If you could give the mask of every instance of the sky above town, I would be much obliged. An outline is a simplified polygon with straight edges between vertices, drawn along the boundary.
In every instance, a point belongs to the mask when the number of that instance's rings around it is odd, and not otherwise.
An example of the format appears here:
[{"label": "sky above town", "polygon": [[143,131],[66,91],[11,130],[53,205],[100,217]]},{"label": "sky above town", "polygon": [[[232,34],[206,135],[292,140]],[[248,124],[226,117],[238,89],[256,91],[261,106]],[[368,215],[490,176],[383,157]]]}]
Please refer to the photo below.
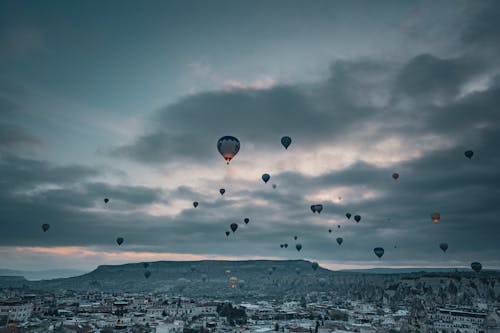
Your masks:
[{"label": "sky above town", "polygon": [[[500,268],[500,39],[500,1],[218,1],[0,1],[0,268],[38,270],[67,268],[90,270],[98,265],[157,260],[248,259],[307,259],[331,269],[383,267],[468,267],[472,261],[480,261],[485,269]],[[217,150],[216,141],[227,134],[239,138],[242,148],[228,166]],[[293,142],[286,151],[279,142],[282,136],[291,136]],[[239,223],[238,231],[226,238],[230,223]],[[309,206],[322,203],[322,214],[312,214]],[[386,250],[381,260],[373,254],[375,246]],[[346,212],[363,217],[359,223],[345,217]],[[430,213],[440,212],[440,223],[432,223]],[[267,185],[260,179],[263,172],[272,176]],[[443,241],[450,246],[445,254],[438,247]],[[475,151],[471,160],[464,156],[465,150]],[[125,239],[120,247],[115,242],[117,236]],[[48,232],[41,231],[44,223],[51,224]],[[295,243],[303,244],[301,252],[295,251]],[[344,240],[340,247],[335,241],[338,236]],[[400,176],[396,182],[391,176],[396,171]]]}]

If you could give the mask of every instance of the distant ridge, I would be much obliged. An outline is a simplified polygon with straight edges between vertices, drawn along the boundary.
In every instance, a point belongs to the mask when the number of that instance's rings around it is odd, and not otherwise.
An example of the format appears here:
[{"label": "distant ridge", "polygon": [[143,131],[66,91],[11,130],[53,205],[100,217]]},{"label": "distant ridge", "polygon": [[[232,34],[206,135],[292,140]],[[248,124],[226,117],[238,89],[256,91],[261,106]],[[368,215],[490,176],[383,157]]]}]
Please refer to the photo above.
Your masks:
[{"label": "distant ridge", "polygon": [[[421,268],[382,268],[360,269],[352,269],[338,270],[338,272],[358,273],[375,274],[395,274],[418,273],[426,272],[429,273],[442,273],[465,272],[470,272],[472,269],[464,267],[452,268],[442,268],[424,267]],[[498,271],[496,270],[485,270],[488,271]]]},{"label": "distant ridge", "polygon": [[24,277],[27,281],[33,281],[46,280],[60,278],[66,278],[78,276],[88,272],[80,270],[64,269],[45,270],[39,271],[25,271],[21,270],[1,269],[0,267],[0,276],[20,276]]}]

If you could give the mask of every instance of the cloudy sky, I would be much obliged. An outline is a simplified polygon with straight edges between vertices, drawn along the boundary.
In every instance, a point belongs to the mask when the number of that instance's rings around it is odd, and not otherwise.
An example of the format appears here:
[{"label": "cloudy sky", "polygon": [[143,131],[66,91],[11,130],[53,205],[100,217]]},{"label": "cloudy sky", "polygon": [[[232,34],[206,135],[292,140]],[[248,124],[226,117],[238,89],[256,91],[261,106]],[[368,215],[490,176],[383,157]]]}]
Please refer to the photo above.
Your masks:
[{"label": "cloudy sky", "polygon": [[[234,259],[309,259],[333,269],[372,267],[464,267],[477,260],[486,268],[500,268],[500,41],[500,1],[220,1],[0,1],[0,9],[0,268],[22,269],[72,268],[90,270],[101,264],[162,260]],[[240,151],[228,167],[216,148],[217,140],[224,135],[234,135],[242,142]],[[290,135],[293,141],[287,151],[280,145],[280,137]],[[234,221],[241,227],[227,239],[224,233]],[[311,213],[310,205],[320,203],[325,207],[320,215]],[[359,224],[345,218],[346,212],[362,215]],[[372,251],[378,245],[386,249],[381,260]],[[429,219],[432,212],[442,213],[439,225]],[[294,250],[294,234],[303,246],[301,253]],[[446,254],[438,248],[441,241],[450,244]],[[267,185],[259,178],[266,172],[272,176]],[[120,248],[114,241],[119,235],[126,240]],[[472,160],[463,155],[468,149],[475,151]],[[40,227],[45,222],[52,226],[45,234]],[[398,181],[390,177],[395,171],[401,175]],[[334,241],[338,237],[345,239],[341,247]],[[227,189],[223,197],[217,191]]]}]

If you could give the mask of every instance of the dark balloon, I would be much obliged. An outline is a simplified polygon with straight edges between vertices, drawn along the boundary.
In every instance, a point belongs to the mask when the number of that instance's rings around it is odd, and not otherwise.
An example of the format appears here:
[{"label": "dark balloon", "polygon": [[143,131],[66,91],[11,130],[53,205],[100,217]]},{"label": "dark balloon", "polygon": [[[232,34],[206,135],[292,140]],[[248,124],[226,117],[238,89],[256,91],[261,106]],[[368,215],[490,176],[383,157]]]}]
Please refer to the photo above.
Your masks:
[{"label": "dark balloon", "polygon": [[276,184],[272,184],[273,189],[276,189],[277,185]]},{"label": "dark balloon", "polygon": [[432,221],[435,223],[439,223],[440,219],[440,213],[432,213],[431,216]]},{"label": "dark balloon", "polygon": [[349,219],[350,219],[352,215],[350,214],[352,213],[346,213],[346,217]]},{"label": "dark balloon", "polygon": [[296,244],[296,247],[297,251],[301,251],[302,247],[302,245],[300,244]]},{"label": "dark balloon", "polygon": [[50,227],[50,225],[45,223],[46,224],[42,224],[42,228],[43,232],[46,232]]},{"label": "dark balloon", "polygon": [[272,270],[275,271],[276,271],[277,267],[276,266],[272,266]]},{"label": "dark balloon", "polygon": [[244,221],[245,224],[248,224],[250,220],[248,219],[250,218],[245,218]]},{"label": "dark balloon", "polygon": [[281,143],[284,147],[286,149],[288,148],[292,141],[292,140],[289,136],[285,136],[281,138]]},{"label": "dark balloon", "polygon": [[118,237],[116,240],[116,241],[119,246],[124,242],[124,238],[122,237]]},{"label": "dark balloon", "polygon": [[336,240],[339,245],[341,245],[343,242],[343,238],[339,237],[336,239]]},{"label": "dark balloon", "polygon": [[233,222],[230,226],[230,228],[233,232],[234,233],[238,228],[238,224],[234,223]]},{"label": "dark balloon", "polygon": [[145,278],[147,279],[151,276],[151,272],[148,270],[147,269],[144,273]]},{"label": "dark balloon", "polygon": [[472,264],[471,262],[471,266],[472,270],[473,270],[477,273],[478,273],[482,270],[482,266],[481,263],[477,262],[473,262]]},{"label": "dark balloon", "polygon": [[284,248],[284,244],[280,244],[280,248]]},{"label": "dark balloon", "polygon": [[217,143],[217,148],[220,154],[221,154],[228,164],[240,150],[240,143],[238,139],[232,136],[224,136],[219,139]]},{"label": "dark balloon", "polygon": [[199,204],[196,200],[195,202],[193,202],[194,209],[195,208],[197,208]]},{"label": "dark balloon", "polygon": [[316,210],[318,213],[319,215],[323,209],[323,205],[321,204],[317,204],[316,206]]},{"label": "dark balloon", "polygon": [[338,228],[341,228],[340,224],[339,226],[338,224]]},{"label": "dark balloon", "polygon": [[284,245],[285,248],[288,248],[288,244],[286,242]]},{"label": "dark balloon", "polygon": [[143,266],[146,270],[149,266],[149,263],[145,262],[144,261]]},{"label": "dark balloon", "polygon": [[380,247],[377,247],[373,250],[375,254],[378,258],[381,258],[384,254],[384,249]]},{"label": "dark balloon", "polygon": [[262,180],[266,183],[269,181],[270,177],[270,175],[266,173],[264,173],[261,178],[262,178]]},{"label": "dark balloon", "polygon": [[468,150],[464,152],[464,154],[467,158],[471,159],[473,157],[474,153],[472,150]]},{"label": "dark balloon", "polygon": [[227,236],[231,235],[230,234],[230,231],[226,231],[225,234]]},{"label": "dark balloon", "polygon": [[361,216],[359,215],[355,215],[354,218],[356,222],[359,222],[361,220]]},{"label": "dark balloon", "polygon": [[312,265],[313,270],[316,271],[318,269],[319,265],[317,262],[312,262],[311,267]]},{"label": "dark balloon", "polygon": [[225,195],[224,194],[226,190],[223,188],[222,187],[219,191],[221,195]]},{"label": "dark balloon", "polygon": [[442,251],[445,252],[446,252],[448,248],[448,244],[446,243],[441,243],[439,246]]},{"label": "dark balloon", "polygon": [[399,178],[399,174],[397,173],[393,173],[392,176],[393,179],[396,180]]},{"label": "dark balloon", "polygon": [[294,240],[297,240],[298,238],[298,236],[294,236]]},{"label": "dark balloon", "polygon": [[328,232],[331,233],[332,233],[332,229],[329,229]]},{"label": "dark balloon", "polygon": [[104,200],[104,203],[108,203],[109,201],[108,197],[107,199],[106,197]]},{"label": "dark balloon", "polygon": [[313,213],[317,212],[316,211],[316,205],[311,205],[310,208]]}]

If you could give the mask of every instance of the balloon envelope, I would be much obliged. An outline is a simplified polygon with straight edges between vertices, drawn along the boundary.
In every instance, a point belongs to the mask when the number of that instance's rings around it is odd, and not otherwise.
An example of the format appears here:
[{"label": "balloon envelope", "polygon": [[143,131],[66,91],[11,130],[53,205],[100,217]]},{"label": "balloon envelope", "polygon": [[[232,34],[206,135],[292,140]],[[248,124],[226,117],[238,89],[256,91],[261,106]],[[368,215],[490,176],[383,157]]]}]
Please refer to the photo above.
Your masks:
[{"label": "balloon envelope", "polygon": [[359,215],[355,215],[354,218],[356,222],[359,222],[361,220],[361,216]]},{"label": "balloon envelope", "polygon": [[262,180],[266,183],[269,181],[270,177],[270,175],[266,173],[264,173],[261,178],[262,178]]},{"label": "balloon envelope", "polygon": [[42,228],[43,232],[46,232],[50,227],[50,225],[45,223],[46,224],[42,224]]},{"label": "balloon envelope", "polygon": [[230,234],[230,231],[226,231],[225,234],[227,236],[231,235]]},{"label": "balloon envelope", "polygon": [[118,237],[116,240],[117,244],[120,245],[124,242],[124,238],[122,237]]},{"label": "balloon envelope", "polygon": [[352,215],[351,213],[346,213],[347,220],[348,219],[350,219]]},{"label": "balloon envelope", "polygon": [[317,262],[312,262],[311,267],[312,265],[313,270],[316,271],[318,269],[319,265]]},{"label": "balloon envelope", "polygon": [[296,247],[297,251],[301,251],[302,247],[302,245],[300,244],[296,244]]},{"label": "balloon envelope", "polygon": [[147,269],[144,273],[145,278],[147,279],[151,276],[151,272],[148,270]]},{"label": "balloon envelope", "polygon": [[244,221],[245,224],[248,224],[250,220],[248,219],[250,218],[245,218]]},{"label": "balloon envelope", "polygon": [[446,243],[441,243],[440,245],[440,249],[444,252],[446,252],[448,248],[448,244]]},{"label": "balloon envelope", "polygon": [[440,220],[440,213],[432,213],[431,216],[431,218],[434,223],[438,223]]},{"label": "balloon envelope", "polygon": [[336,239],[336,240],[339,245],[341,245],[343,242],[343,238],[339,237]]},{"label": "balloon envelope", "polygon": [[467,158],[471,159],[472,158],[474,154],[472,150],[468,150],[464,152],[464,154]]},{"label": "balloon envelope", "polygon": [[286,149],[289,147],[292,141],[292,139],[288,136],[283,136],[281,139],[281,143],[284,147]]},{"label": "balloon envelope", "polygon": [[109,201],[108,197],[107,199],[106,197],[104,200],[104,203],[108,203]]},{"label": "balloon envelope", "polygon": [[228,164],[240,150],[240,144],[239,140],[235,137],[231,136],[224,136],[219,139],[217,143],[217,148],[220,154],[221,154]]},{"label": "balloon envelope", "polygon": [[477,262],[473,262],[472,264],[471,262],[471,269],[475,271],[477,273],[478,273],[482,270],[482,266],[481,263]]},{"label": "balloon envelope", "polygon": [[193,203],[194,208],[197,208],[199,203],[196,201],[194,202]]},{"label": "balloon envelope", "polygon": [[230,226],[230,228],[233,232],[233,233],[237,230],[238,226],[236,223],[232,223]]},{"label": "balloon envelope", "polygon": [[377,247],[373,250],[375,254],[378,258],[381,258],[384,254],[384,249],[380,247]]},{"label": "balloon envelope", "polygon": [[396,180],[399,178],[399,174],[397,173],[393,173],[392,176],[393,179]]},{"label": "balloon envelope", "polygon": [[225,191],[224,187],[223,189],[222,187],[219,191],[220,194],[223,195],[224,195]]}]

